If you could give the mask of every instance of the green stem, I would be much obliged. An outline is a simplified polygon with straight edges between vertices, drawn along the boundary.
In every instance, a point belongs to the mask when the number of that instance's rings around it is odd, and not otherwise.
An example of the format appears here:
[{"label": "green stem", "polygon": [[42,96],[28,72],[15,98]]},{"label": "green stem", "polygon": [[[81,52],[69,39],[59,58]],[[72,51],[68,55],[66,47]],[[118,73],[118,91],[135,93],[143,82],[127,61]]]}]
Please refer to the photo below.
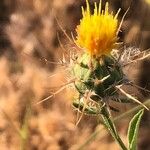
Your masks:
[{"label": "green stem", "polygon": [[28,124],[29,126],[29,119],[31,115],[31,105],[30,101],[29,101],[26,107],[26,112],[24,118],[23,124],[20,130],[20,135],[21,143],[20,148],[21,150],[25,150],[26,148],[29,137],[29,129]]},{"label": "green stem", "polygon": [[127,149],[120,137],[117,131],[116,132],[116,128],[111,118],[110,119],[110,115],[108,109],[105,107],[103,107],[102,111],[102,115],[101,115],[104,122],[105,127],[106,127],[112,136],[116,141],[118,143],[122,150],[127,150]]},{"label": "green stem", "polygon": [[[95,140],[98,135],[104,128],[100,128],[102,129],[97,130],[89,136],[89,138],[81,145],[77,148],[77,150],[81,150],[88,145],[93,141]],[[127,117],[128,116],[134,112],[137,111],[143,107],[140,105],[137,106],[131,109],[125,113],[124,113],[119,116],[115,118],[114,117],[114,122],[117,122],[123,118]],[[149,108],[150,108],[150,99],[149,99],[145,101],[144,104],[145,105]],[[101,139],[103,138],[102,136]]]}]

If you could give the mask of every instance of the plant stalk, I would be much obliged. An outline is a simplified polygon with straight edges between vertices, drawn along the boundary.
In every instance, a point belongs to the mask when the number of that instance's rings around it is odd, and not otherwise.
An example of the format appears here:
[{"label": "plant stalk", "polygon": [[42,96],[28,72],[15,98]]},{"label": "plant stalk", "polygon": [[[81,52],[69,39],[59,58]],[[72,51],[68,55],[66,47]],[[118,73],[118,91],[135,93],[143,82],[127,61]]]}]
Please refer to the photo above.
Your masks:
[{"label": "plant stalk", "polygon": [[116,128],[110,116],[108,109],[105,107],[103,107],[102,110],[102,115],[101,116],[104,122],[105,127],[106,127],[112,136],[116,141],[118,143],[122,150],[127,150],[127,149],[125,145],[121,139],[117,131],[116,132]]}]

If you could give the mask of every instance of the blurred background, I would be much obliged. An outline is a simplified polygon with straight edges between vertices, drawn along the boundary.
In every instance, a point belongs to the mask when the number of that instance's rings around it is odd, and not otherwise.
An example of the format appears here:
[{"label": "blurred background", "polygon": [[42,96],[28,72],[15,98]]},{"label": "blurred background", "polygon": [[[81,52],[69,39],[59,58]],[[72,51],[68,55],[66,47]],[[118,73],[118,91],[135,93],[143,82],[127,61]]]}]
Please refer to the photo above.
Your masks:
[{"label": "blurred background", "polygon": [[[57,62],[62,58],[64,49],[67,50],[76,48],[64,33],[63,30],[71,37],[71,31],[75,36],[75,28],[79,23],[81,16],[81,5],[85,6],[85,0],[1,0],[0,3],[0,150],[16,150],[20,149],[35,150],[76,150],[84,143],[93,132],[101,127],[98,122],[96,117],[92,117],[84,116],[78,126],[75,125],[76,119],[76,112],[72,110],[71,103],[72,95],[68,94],[66,90],[57,94],[49,100],[37,105],[37,102],[47,97],[57,90],[59,86],[63,84],[65,80],[66,74],[63,67],[51,62]],[[122,48],[138,48],[142,51],[150,48],[150,0],[109,0],[111,10],[115,12],[121,7],[121,12],[119,17],[120,21],[128,8],[130,8],[126,16],[122,25],[121,32],[119,33],[120,39],[123,43]],[[126,69],[127,75],[140,86],[150,90],[150,62],[148,58],[143,61],[132,65]],[[93,150],[105,150],[110,148],[114,150],[120,150],[117,145],[104,129],[95,138],[82,149]],[[150,143],[149,138],[150,130],[150,114],[145,113],[142,121],[139,138],[138,150],[146,150],[150,149]],[[127,124],[129,118],[125,118],[117,124],[121,136],[126,141]],[[143,100],[149,98],[149,93],[139,90],[137,96]],[[127,110],[130,106],[121,106],[121,112]],[[94,8],[93,1],[99,2],[99,0],[89,0],[92,8]]]}]

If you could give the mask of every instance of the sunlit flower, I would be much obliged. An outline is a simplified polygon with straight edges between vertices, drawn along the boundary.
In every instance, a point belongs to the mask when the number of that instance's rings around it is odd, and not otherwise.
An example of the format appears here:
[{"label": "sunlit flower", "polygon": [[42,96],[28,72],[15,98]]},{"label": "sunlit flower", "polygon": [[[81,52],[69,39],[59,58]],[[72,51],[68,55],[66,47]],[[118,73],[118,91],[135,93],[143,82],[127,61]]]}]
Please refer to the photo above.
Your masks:
[{"label": "sunlit flower", "polygon": [[95,13],[91,14],[89,3],[88,0],[86,0],[86,3],[87,7],[85,10],[82,6],[82,13],[83,17],[80,21],[80,25],[78,25],[76,30],[77,32],[77,38],[76,42],[78,46],[86,50],[90,55],[94,56],[94,55],[98,57],[102,55],[106,55],[110,54],[111,50],[116,47],[116,43],[118,39],[117,35],[118,31],[118,22],[117,17],[120,10],[120,8],[118,11],[116,15],[114,16],[113,17],[113,13],[109,13],[108,10],[108,2],[106,3],[105,8],[103,11],[101,7],[102,3],[101,0],[100,0],[99,5],[98,7],[96,3],[95,4],[94,12]]}]

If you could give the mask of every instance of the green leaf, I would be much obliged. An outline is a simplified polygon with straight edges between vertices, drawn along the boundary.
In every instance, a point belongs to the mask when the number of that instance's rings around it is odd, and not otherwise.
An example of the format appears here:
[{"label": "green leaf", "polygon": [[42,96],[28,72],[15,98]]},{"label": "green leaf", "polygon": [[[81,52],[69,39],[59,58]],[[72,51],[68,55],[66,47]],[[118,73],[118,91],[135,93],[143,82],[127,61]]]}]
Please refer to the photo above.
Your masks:
[{"label": "green leaf", "polygon": [[99,110],[98,110],[94,107],[90,106],[86,106],[83,102],[77,101],[73,101],[73,106],[79,110],[80,111],[84,113],[84,114],[91,115],[95,115],[100,113]]},{"label": "green leaf", "polygon": [[141,118],[144,112],[144,109],[143,109],[139,111],[131,120],[129,124],[128,133],[128,140],[129,150],[136,150],[137,142],[137,138],[139,127],[139,123],[140,125]]}]

